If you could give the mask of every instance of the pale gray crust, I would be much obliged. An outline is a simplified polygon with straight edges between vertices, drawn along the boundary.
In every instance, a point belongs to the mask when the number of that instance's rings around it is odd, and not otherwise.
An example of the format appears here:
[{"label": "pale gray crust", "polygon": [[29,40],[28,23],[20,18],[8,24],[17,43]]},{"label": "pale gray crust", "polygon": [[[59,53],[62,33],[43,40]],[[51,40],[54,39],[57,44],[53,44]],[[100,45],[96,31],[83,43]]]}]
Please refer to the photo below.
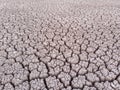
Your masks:
[{"label": "pale gray crust", "polygon": [[120,6],[119,8],[120,2],[119,0],[75,0],[24,0],[0,0],[0,90],[120,90]]}]

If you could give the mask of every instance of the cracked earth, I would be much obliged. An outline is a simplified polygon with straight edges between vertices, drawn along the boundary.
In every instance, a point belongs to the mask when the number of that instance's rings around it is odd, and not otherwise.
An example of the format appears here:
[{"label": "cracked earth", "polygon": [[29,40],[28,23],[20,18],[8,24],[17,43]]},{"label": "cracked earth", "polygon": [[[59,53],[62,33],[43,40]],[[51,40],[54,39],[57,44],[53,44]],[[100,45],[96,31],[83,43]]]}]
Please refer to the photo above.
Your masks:
[{"label": "cracked earth", "polygon": [[0,0],[0,90],[120,90],[120,1],[118,0],[64,0],[4,0]]}]

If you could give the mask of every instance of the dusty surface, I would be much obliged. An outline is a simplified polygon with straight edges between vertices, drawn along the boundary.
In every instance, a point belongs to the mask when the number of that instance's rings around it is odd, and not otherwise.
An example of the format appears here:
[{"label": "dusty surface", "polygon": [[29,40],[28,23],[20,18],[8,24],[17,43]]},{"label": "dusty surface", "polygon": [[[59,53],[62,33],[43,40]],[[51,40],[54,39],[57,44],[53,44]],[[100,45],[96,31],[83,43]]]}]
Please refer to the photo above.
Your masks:
[{"label": "dusty surface", "polygon": [[118,0],[71,0],[0,0],[0,90],[120,90],[120,1]]}]

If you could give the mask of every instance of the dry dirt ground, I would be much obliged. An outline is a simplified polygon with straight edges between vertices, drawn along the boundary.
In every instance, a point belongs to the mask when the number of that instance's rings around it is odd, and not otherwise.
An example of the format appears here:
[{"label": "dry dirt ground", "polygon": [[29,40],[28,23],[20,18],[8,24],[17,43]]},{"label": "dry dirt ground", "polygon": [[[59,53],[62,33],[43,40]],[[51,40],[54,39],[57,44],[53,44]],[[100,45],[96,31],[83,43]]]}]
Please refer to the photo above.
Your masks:
[{"label": "dry dirt ground", "polygon": [[120,90],[120,0],[0,0],[0,90]]}]

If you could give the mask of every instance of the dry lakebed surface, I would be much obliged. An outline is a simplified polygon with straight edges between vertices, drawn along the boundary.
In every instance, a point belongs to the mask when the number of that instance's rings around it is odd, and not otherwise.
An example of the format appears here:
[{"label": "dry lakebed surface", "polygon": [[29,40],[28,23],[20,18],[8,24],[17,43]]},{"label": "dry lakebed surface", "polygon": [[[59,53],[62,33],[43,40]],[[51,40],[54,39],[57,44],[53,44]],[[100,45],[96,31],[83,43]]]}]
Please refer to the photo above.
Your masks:
[{"label": "dry lakebed surface", "polygon": [[0,0],[0,90],[120,90],[120,0]]}]

